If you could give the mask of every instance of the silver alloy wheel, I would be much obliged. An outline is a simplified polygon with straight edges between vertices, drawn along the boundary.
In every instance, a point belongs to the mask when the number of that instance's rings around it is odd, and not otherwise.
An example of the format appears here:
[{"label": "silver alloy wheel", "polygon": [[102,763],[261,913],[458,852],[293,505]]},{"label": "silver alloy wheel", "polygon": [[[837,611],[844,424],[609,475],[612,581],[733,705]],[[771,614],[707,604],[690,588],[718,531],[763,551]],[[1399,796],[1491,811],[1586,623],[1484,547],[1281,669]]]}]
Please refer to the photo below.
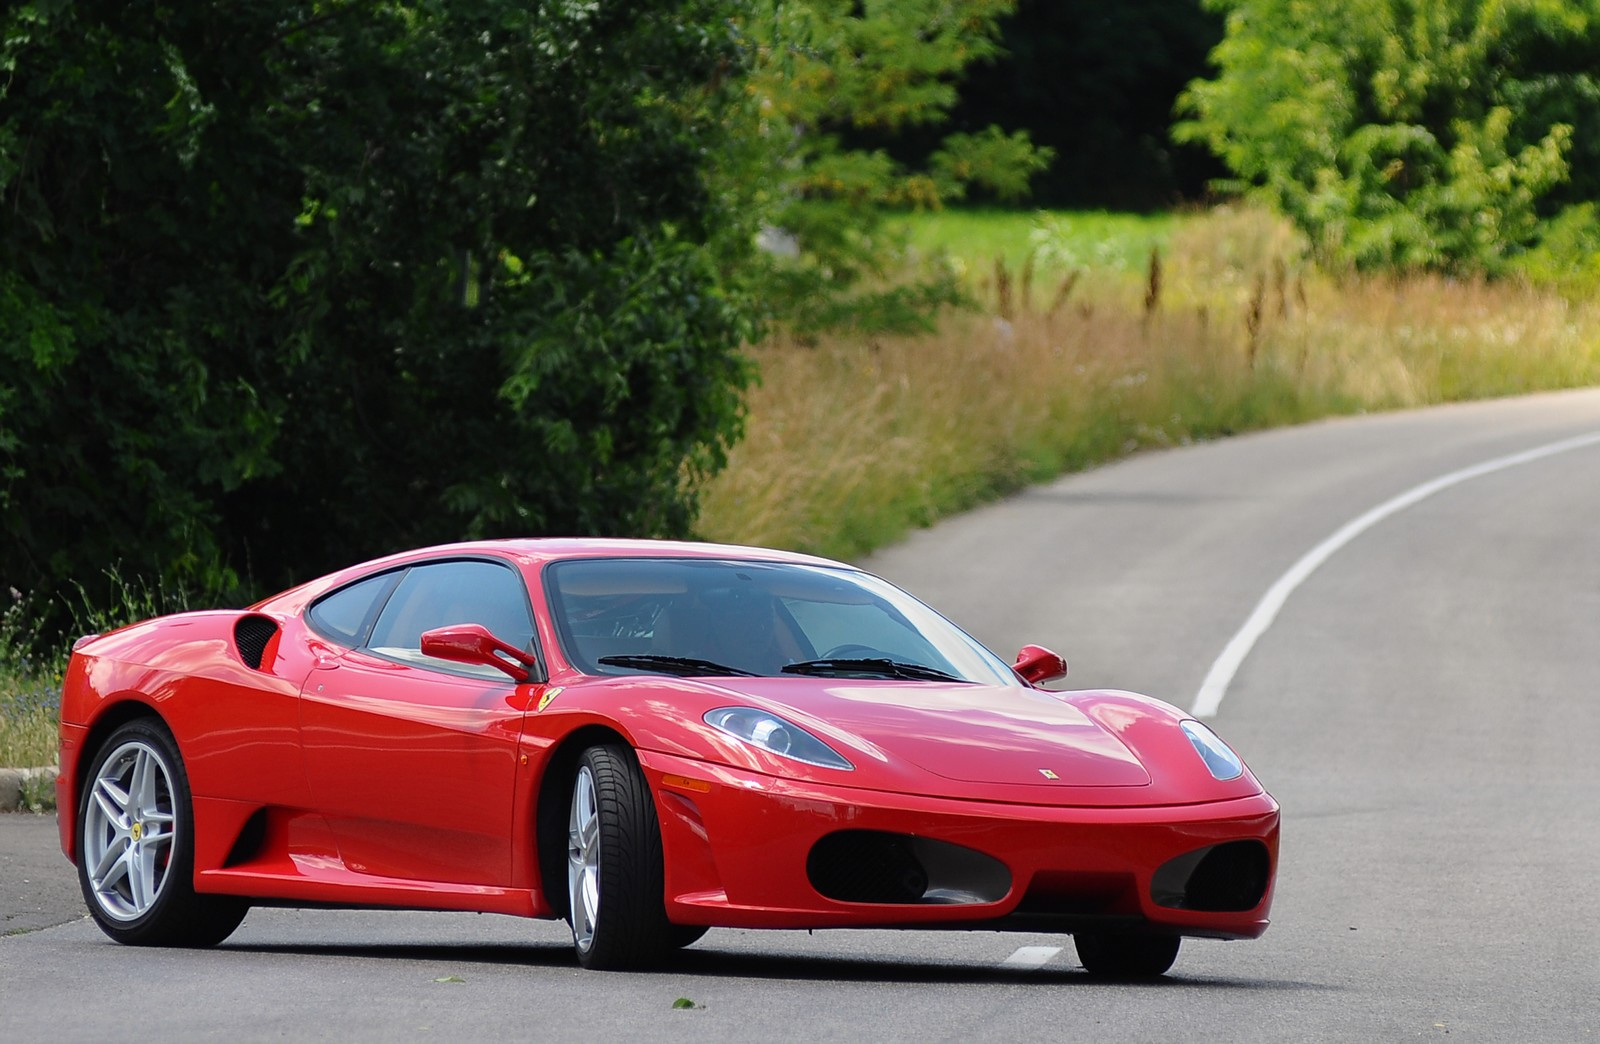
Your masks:
[{"label": "silver alloy wheel", "polygon": [[104,760],[91,783],[82,830],[84,859],[92,892],[102,911],[115,921],[133,921],[146,914],[161,896],[172,861],[176,826],[172,770],[159,750],[138,739],[126,741]]},{"label": "silver alloy wheel", "polygon": [[593,773],[588,765],[582,765],[577,774],[569,813],[568,868],[569,918],[578,952],[585,953],[592,947],[600,902],[600,860],[601,852],[598,801]]}]

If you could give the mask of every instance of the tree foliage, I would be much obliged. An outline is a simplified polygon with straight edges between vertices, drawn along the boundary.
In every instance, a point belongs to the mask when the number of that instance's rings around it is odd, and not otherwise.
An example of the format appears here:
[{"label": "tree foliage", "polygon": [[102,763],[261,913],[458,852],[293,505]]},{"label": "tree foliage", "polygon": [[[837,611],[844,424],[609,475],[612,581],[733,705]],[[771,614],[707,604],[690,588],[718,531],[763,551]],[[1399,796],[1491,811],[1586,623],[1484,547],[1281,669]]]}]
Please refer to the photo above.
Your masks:
[{"label": "tree foliage", "polygon": [[1183,103],[1191,119],[1177,126],[1179,138],[1207,143],[1237,176],[1238,185],[1255,187],[1297,222],[1327,258],[1364,266],[1496,270],[1543,236],[1546,220],[1566,204],[1593,198],[1600,185],[1600,96],[1593,58],[1600,52],[1600,5],[1593,0],[1349,0],[1335,5],[1292,0],[1208,0],[1227,15],[1226,37],[1212,53],[1218,76],[1191,84]]},{"label": "tree foliage", "polygon": [[891,208],[937,208],[977,189],[1009,202],[1026,196],[1030,179],[1048,164],[1051,151],[1034,147],[1025,131],[1004,132],[992,125],[938,135],[936,144],[915,164],[894,159],[885,142],[898,133],[941,127],[958,98],[957,85],[967,66],[997,53],[1000,21],[1016,0],[753,0],[737,23],[752,67],[745,84],[744,151],[729,153],[727,175],[739,185],[752,211],[792,249],[768,255],[759,286],[778,313],[800,327],[849,324],[892,327],[916,321],[944,297],[933,283],[887,289],[873,285],[898,246],[884,231],[883,214]]},{"label": "tree foliage", "polygon": [[[939,284],[872,286],[889,252],[879,219],[884,206],[936,206],[976,186],[1010,198],[1046,159],[1024,136],[981,127],[946,136],[927,162],[907,167],[851,136],[939,124],[966,64],[994,52],[997,21],[1013,0],[477,0],[258,0],[244,5],[208,0],[31,0],[0,14],[0,520],[0,581],[50,596],[85,583],[93,602],[106,566],[204,598],[240,597],[394,548],[465,537],[546,533],[685,535],[692,525],[697,484],[720,466],[739,429],[747,372],[737,348],[754,333],[755,291],[798,322],[903,325],[947,298]],[[792,259],[754,250],[762,226],[799,245]]]},{"label": "tree foliage", "polygon": [[13,586],[58,593],[112,565],[218,595],[283,584],[367,555],[449,538],[540,533],[675,535],[689,531],[697,482],[720,466],[739,427],[746,372],[736,351],[751,327],[726,273],[750,247],[754,218],[712,184],[709,157],[723,150],[744,55],[730,29],[734,0],[639,0],[626,4],[549,0],[253,0],[249,3],[34,0],[0,13],[0,579]]}]

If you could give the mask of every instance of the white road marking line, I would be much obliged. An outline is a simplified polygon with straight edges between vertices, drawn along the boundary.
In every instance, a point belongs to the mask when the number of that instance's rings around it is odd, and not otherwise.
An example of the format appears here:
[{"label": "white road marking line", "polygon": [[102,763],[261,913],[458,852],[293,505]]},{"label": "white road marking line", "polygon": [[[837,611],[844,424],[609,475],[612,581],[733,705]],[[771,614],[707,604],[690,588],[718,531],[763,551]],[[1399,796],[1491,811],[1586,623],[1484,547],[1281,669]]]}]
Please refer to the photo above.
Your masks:
[{"label": "white road marking line", "polygon": [[1387,518],[1443,490],[1472,479],[1565,452],[1600,444],[1600,432],[1593,432],[1491,460],[1453,472],[1417,486],[1381,504],[1348,523],[1307,553],[1272,585],[1208,671],[1190,711],[1199,718],[1215,716],[1236,673],[1259,638],[1267,631],[1290,594],[1332,555],[1368,529]]},{"label": "white road marking line", "polygon": [[1002,967],[1013,969],[1034,970],[1042,967],[1062,951],[1062,947],[1052,946],[1024,946],[1019,948],[1001,963]]}]

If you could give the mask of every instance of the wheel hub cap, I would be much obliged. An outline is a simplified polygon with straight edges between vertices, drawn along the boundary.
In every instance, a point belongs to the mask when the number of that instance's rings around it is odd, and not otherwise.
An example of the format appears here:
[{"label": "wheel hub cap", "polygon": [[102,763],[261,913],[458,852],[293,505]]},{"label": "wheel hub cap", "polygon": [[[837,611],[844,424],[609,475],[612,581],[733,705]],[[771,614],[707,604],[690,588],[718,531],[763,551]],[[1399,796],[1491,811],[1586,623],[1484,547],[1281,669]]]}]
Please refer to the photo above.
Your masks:
[{"label": "wheel hub cap", "polygon": [[132,921],[146,914],[162,894],[171,860],[176,826],[171,773],[160,753],[144,742],[134,740],[120,746],[103,763],[90,783],[83,825],[83,857],[94,896],[104,914],[118,921]]}]

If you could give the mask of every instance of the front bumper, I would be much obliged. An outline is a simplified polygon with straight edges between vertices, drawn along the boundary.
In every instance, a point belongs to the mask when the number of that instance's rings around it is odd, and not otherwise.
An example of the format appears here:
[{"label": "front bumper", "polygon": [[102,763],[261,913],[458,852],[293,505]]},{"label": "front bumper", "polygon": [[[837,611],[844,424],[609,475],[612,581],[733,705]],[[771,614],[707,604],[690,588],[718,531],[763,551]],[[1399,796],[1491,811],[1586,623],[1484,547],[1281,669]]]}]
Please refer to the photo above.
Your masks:
[{"label": "front bumper", "polygon": [[[674,923],[759,928],[879,927],[970,928],[1029,931],[1073,931],[1098,928],[1224,938],[1255,938],[1267,929],[1278,856],[1279,807],[1268,794],[1192,805],[1102,808],[955,800],[789,780],[641,749],[638,754],[657,801],[665,860],[665,897],[668,916]],[[807,867],[818,840],[843,831],[871,832],[969,849],[1003,865],[1010,878],[989,896],[919,902],[847,902],[821,895]],[[1187,909],[1174,906],[1170,888],[1161,887],[1188,855],[1234,841],[1265,853],[1258,901],[1248,909]]]}]

